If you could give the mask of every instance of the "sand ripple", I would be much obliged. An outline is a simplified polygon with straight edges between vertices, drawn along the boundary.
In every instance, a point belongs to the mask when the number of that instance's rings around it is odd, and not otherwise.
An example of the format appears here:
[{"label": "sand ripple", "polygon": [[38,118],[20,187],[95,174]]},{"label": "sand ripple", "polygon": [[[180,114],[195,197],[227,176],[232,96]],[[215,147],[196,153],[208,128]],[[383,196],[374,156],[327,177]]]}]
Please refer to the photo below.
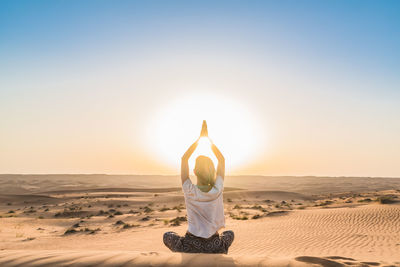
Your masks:
[{"label": "sand ripple", "polygon": [[[271,217],[256,221],[252,221],[247,224],[249,231],[237,231],[236,240],[240,240],[240,244],[234,244],[231,249],[232,253],[242,254],[250,251],[255,254],[264,254],[275,257],[303,255],[337,255],[367,259],[400,260],[400,205],[369,205],[360,207],[295,211],[286,216]],[[239,229],[240,224],[236,224]]]},{"label": "sand ripple", "polygon": [[18,266],[35,267],[68,266],[78,266],[82,267],[91,266],[107,267],[116,266],[126,267],[131,266],[166,266],[192,266],[196,267],[211,266],[227,267],[230,266],[257,266],[261,267],[265,266],[282,267],[290,266],[295,267],[316,266],[331,267],[354,266],[382,266],[382,264],[375,262],[360,262],[351,258],[339,257],[321,257],[301,256],[293,259],[285,258],[275,259],[267,257],[238,255],[234,256],[226,255],[165,253],[151,252],[146,253],[129,251],[69,251],[17,250],[11,251],[0,251],[0,265],[4,267],[14,267]]}]

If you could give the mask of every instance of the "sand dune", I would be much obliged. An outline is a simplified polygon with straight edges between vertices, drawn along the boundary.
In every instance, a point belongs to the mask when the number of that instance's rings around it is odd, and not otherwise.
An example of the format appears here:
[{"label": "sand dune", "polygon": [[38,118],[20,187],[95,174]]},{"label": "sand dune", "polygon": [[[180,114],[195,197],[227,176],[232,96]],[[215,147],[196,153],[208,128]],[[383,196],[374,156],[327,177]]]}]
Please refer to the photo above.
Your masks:
[{"label": "sand dune", "polygon": [[[0,174],[0,193],[9,194],[13,194],[38,193],[42,191],[67,190],[82,190],[97,188],[140,188],[145,189],[157,187],[158,188],[180,188],[180,180],[179,176],[144,175],[108,175],[102,174],[80,175],[63,175],[61,174],[35,175]],[[290,191],[309,195],[314,194],[318,194],[346,192],[364,192],[376,190],[400,189],[400,179],[396,178],[352,177],[297,177],[247,176],[228,176],[224,186],[252,190],[267,190]]]},{"label": "sand dune", "polygon": [[350,266],[378,266],[381,264],[374,262],[361,262],[351,258],[341,257],[320,257],[302,256],[294,258],[283,258],[279,259],[259,256],[249,256],[243,255],[239,256],[192,254],[170,253],[148,252],[148,253],[128,251],[113,251],[109,252],[99,251],[26,251],[22,251],[0,251],[0,265],[6,267],[11,267],[22,266],[31,267],[72,266],[111,266],[122,266],[126,267],[131,266],[162,266],[166,267],[171,266],[192,266],[196,267],[213,266],[227,267],[234,266],[246,266],[250,267],[257,266],[261,267],[265,266],[284,267],[290,266],[294,267],[313,266],[335,267]]},{"label": "sand dune", "polygon": [[[247,180],[234,180],[224,193],[224,200],[227,228],[235,231],[235,240],[228,255],[194,255],[171,253],[162,243],[163,232],[171,230],[184,234],[187,228],[182,191],[170,181],[163,184],[164,177],[153,177],[144,183],[149,187],[120,187],[133,182],[123,176],[121,181],[112,176],[94,176],[82,181],[74,177],[70,181],[68,176],[42,177],[17,176],[18,182],[7,183],[12,177],[0,176],[0,183],[10,190],[0,189],[0,266],[202,266],[400,266],[400,194],[399,179],[392,178],[384,179],[379,183],[379,178],[340,178],[334,187],[332,178],[320,178],[319,185],[317,177],[306,178],[302,183],[300,178],[291,178],[282,182],[282,178],[265,178],[263,186],[259,177]],[[380,190],[372,189],[378,182]],[[114,187],[104,188],[112,183]],[[385,202],[379,199],[390,200]]]}]

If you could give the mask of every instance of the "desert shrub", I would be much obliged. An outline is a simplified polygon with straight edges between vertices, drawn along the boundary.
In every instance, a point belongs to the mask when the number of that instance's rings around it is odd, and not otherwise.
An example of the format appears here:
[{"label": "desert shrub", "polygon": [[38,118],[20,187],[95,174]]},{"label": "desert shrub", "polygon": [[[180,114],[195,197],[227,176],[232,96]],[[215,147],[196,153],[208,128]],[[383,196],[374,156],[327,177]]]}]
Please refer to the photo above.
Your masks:
[{"label": "desert shrub", "polygon": [[381,196],[377,198],[377,201],[381,204],[390,204],[394,202],[392,197],[390,196]]},{"label": "desert shrub", "polygon": [[181,212],[182,208],[183,210],[184,208],[183,204],[179,204],[179,206],[176,206],[171,209],[176,210],[179,212]]},{"label": "desert shrub", "polygon": [[177,216],[179,217],[173,218],[175,219],[170,220],[171,226],[178,226],[182,223],[181,222],[187,221],[187,218],[183,216],[181,217]]},{"label": "desert shrub", "polygon": [[25,211],[22,213],[34,213],[37,211],[35,210],[31,208],[31,209]]},{"label": "desert shrub", "polygon": [[325,201],[315,205],[316,206],[326,206],[334,203],[332,202],[334,201],[327,200]]},{"label": "desert shrub", "polygon": [[70,228],[71,229],[67,229],[64,233],[64,235],[68,235],[71,234],[78,232],[74,229]]},{"label": "desert shrub", "polygon": [[133,224],[123,224],[125,225],[121,228],[126,229],[136,227],[140,226],[139,225]]},{"label": "desert shrub", "polygon": [[149,221],[150,219],[150,217],[148,216],[145,217],[140,220],[143,221]]},{"label": "desert shrub", "polygon": [[119,220],[115,222],[115,225],[123,225],[126,223],[121,220]]},{"label": "desert shrub", "polygon": [[262,217],[263,216],[259,214],[255,214],[257,215],[252,216],[252,219],[258,219]]},{"label": "desert shrub", "polygon": [[65,211],[55,213],[54,216],[57,217],[67,218],[67,217],[71,218],[78,217],[76,218],[81,218],[85,216],[87,216],[88,211],[73,211],[63,210]]},{"label": "desert shrub", "polygon": [[103,211],[105,210],[100,210],[98,213],[99,216],[108,214],[108,212]]},{"label": "desert shrub", "polygon": [[373,201],[369,198],[364,198],[366,199],[361,199],[357,201],[361,203],[364,202],[369,202]]},{"label": "desert shrub", "polygon": [[170,210],[170,208],[164,207],[160,209],[160,212],[164,212],[165,211]]},{"label": "desert shrub", "polygon": [[232,217],[233,219],[240,220],[248,220],[248,219],[247,215],[242,215],[244,216],[236,216]]},{"label": "desert shrub", "polygon": [[233,213],[231,213],[229,214],[232,219],[239,220],[246,220],[248,219],[247,214],[248,213],[242,213],[242,217],[241,215],[237,215]]},{"label": "desert shrub", "polygon": [[154,210],[149,207],[147,205],[145,208],[144,206],[144,211],[145,213],[149,213],[153,211]]}]

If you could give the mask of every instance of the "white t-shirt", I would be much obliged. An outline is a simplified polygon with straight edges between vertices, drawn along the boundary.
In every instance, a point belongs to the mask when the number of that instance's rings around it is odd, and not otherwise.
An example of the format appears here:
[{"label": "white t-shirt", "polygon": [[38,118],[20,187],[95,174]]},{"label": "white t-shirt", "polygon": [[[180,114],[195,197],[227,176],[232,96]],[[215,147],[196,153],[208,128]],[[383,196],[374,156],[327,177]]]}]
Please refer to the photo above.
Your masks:
[{"label": "white t-shirt", "polygon": [[209,238],[221,228],[225,227],[225,222],[223,202],[223,180],[221,176],[217,176],[214,187],[208,192],[203,192],[188,179],[184,182],[182,186],[184,194],[187,212],[188,222],[188,231],[193,235],[204,238]]}]

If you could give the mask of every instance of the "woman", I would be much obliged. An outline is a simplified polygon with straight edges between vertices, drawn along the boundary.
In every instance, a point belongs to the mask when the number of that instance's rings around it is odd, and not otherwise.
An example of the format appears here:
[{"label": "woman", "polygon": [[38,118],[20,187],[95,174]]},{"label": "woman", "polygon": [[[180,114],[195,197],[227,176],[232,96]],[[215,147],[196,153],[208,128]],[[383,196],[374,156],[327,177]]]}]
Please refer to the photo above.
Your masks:
[{"label": "woman", "polygon": [[181,170],[181,177],[187,212],[188,222],[188,229],[185,236],[181,237],[174,232],[168,232],[164,234],[163,240],[165,245],[173,252],[200,253],[223,253],[227,254],[228,250],[234,239],[234,233],[231,231],[226,231],[219,235],[218,230],[225,227],[225,223],[223,201],[223,186],[225,170],[225,160],[222,154],[215,145],[211,143],[212,150],[218,160],[217,172],[211,159],[205,156],[199,156],[196,160],[194,171],[197,178],[197,185],[193,185],[189,177],[189,167],[188,160],[197,147],[200,137],[202,137],[208,138],[207,126],[204,120],[200,136],[189,148],[182,157]]}]

